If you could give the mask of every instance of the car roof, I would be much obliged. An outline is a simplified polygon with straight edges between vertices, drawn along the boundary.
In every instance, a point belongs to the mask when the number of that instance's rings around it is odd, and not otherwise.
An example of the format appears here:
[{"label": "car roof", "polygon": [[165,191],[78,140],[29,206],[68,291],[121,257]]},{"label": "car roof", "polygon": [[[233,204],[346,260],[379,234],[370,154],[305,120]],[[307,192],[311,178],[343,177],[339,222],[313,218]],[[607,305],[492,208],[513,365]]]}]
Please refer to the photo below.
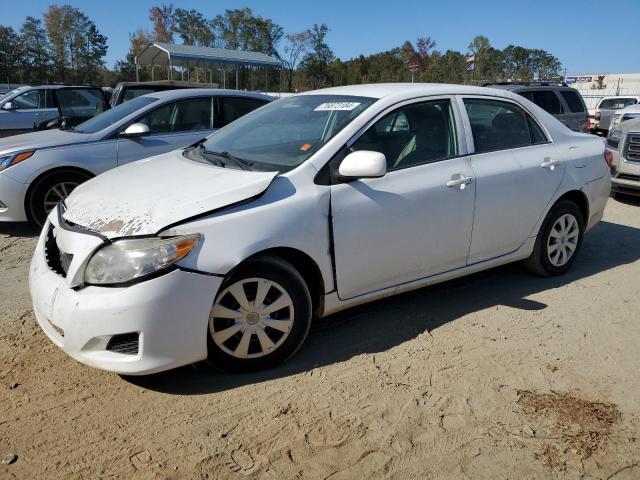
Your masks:
[{"label": "car roof", "polygon": [[243,97],[267,100],[274,100],[275,98],[270,96],[254,92],[240,91],[237,90],[221,89],[193,88],[191,89],[178,89],[164,90],[150,93],[144,96],[154,97],[161,100],[178,99],[187,97],[208,96],[228,96]]},{"label": "car roof", "polygon": [[393,96],[401,97],[406,96],[414,97],[421,96],[444,95],[488,95],[499,96],[507,98],[514,98],[510,92],[504,90],[490,89],[482,87],[454,84],[426,83],[382,83],[378,84],[369,84],[334,87],[300,93],[299,95],[337,95],[358,96],[376,98],[380,99],[384,97]]}]

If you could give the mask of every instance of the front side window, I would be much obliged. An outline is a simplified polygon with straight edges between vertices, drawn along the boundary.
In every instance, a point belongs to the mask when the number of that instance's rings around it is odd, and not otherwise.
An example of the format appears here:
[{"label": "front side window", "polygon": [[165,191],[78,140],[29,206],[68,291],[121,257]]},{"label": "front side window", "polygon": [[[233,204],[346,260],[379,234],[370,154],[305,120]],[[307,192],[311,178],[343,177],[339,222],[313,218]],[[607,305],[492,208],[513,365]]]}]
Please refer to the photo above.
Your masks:
[{"label": "front side window", "polygon": [[170,103],[162,106],[144,115],[135,122],[148,125],[151,134],[162,134],[211,129],[212,127],[212,97],[201,97]]},{"label": "front side window", "polygon": [[578,92],[566,90],[562,90],[560,93],[569,107],[571,111],[575,113],[578,112],[585,112],[584,104]]},{"label": "front side window", "polygon": [[542,130],[533,119],[519,107],[514,104],[496,100],[468,98],[463,100],[469,119],[475,146],[475,153],[479,153],[544,143],[548,141]]},{"label": "front side window", "polygon": [[219,96],[221,115],[216,121],[216,128],[220,128],[240,118],[250,112],[266,104],[266,101],[252,98]]},{"label": "front side window", "polygon": [[334,95],[297,95],[276,100],[244,116],[211,135],[201,148],[207,153],[224,153],[226,157],[230,156],[241,159],[253,169],[284,172],[293,169],[305,161],[373,103],[377,99],[358,96]]},{"label": "front side window", "polygon": [[390,171],[438,161],[457,156],[457,149],[454,117],[449,100],[438,100],[404,106],[384,116],[360,136],[351,146],[349,151],[368,150],[379,152],[384,154],[387,160],[387,166]]},{"label": "front side window", "polygon": [[12,101],[14,108],[19,109],[31,109],[44,108],[44,105],[40,106],[40,100],[41,96],[39,90],[30,90],[14,98]]}]

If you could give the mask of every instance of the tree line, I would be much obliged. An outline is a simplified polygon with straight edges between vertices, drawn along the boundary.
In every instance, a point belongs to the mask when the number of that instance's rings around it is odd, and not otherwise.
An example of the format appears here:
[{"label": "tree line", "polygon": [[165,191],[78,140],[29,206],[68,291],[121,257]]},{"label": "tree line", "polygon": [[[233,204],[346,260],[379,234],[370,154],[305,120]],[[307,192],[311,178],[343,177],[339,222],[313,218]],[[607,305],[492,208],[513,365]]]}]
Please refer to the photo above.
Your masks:
[{"label": "tree line", "polygon": [[[210,18],[195,9],[174,8],[172,4],[163,4],[149,9],[149,29],[142,28],[131,33],[129,50],[125,58],[116,62],[113,68],[107,68],[104,59],[107,53],[107,37],[99,32],[93,21],[79,9],[68,5],[51,5],[40,18],[27,17],[20,30],[0,25],[0,82],[15,83],[40,83],[55,82],[112,85],[119,81],[135,79],[134,58],[151,42],[158,42],[257,51],[279,59],[283,66],[282,74],[267,70],[264,82],[253,87],[275,89],[279,83],[284,91],[300,91],[336,85],[385,82],[437,82],[479,84],[498,81],[527,81],[536,78],[561,79],[562,65],[556,57],[543,50],[510,45],[503,49],[494,48],[487,37],[479,35],[472,39],[465,53],[453,50],[440,51],[434,39],[423,36],[386,51],[345,60],[336,57],[329,43],[330,29],[326,24],[316,24],[302,31],[289,33],[271,19],[256,15],[250,8],[228,9]],[[239,73],[241,88],[247,88],[249,76],[254,72],[242,67]],[[141,69],[141,81],[151,77],[149,69]],[[163,78],[161,73],[154,78]]]}]

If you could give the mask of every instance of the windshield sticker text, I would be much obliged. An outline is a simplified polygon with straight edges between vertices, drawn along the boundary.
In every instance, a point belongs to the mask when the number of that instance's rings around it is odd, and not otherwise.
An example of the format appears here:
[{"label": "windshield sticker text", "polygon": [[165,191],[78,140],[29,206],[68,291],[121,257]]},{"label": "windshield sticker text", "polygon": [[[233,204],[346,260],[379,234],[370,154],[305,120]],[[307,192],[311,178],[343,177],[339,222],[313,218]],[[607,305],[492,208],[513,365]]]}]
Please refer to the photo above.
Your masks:
[{"label": "windshield sticker text", "polygon": [[314,111],[351,111],[361,104],[358,102],[326,102],[328,103],[323,103],[314,109]]}]

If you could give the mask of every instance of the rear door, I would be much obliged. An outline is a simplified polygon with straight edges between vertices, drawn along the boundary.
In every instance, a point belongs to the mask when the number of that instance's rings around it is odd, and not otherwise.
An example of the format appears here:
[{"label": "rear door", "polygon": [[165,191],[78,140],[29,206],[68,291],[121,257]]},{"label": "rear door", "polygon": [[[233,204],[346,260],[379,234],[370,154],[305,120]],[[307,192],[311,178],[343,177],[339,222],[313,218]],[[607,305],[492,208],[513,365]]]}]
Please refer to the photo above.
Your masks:
[{"label": "rear door", "polygon": [[[213,125],[214,97],[197,96],[193,98],[176,101],[165,104],[146,113],[130,123],[144,123],[151,129],[148,135],[136,138],[130,138],[118,137],[118,164],[123,164],[188,146],[205,137],[213,131]],[[127,125],[121,129],[126,130]]]},{"label": "rear door", "polygon": [[476,190],[475,212],[473,222],[473,230],[468,263],[473,264],[510,253],[518,249],[528,238],[561,183],[565,167],[548,135],[532,116],[519,105],[508,100],[483,97],[463,96],[461,108],[468,114],[466,126],[473,141],[471,164],[474,173]]}]

